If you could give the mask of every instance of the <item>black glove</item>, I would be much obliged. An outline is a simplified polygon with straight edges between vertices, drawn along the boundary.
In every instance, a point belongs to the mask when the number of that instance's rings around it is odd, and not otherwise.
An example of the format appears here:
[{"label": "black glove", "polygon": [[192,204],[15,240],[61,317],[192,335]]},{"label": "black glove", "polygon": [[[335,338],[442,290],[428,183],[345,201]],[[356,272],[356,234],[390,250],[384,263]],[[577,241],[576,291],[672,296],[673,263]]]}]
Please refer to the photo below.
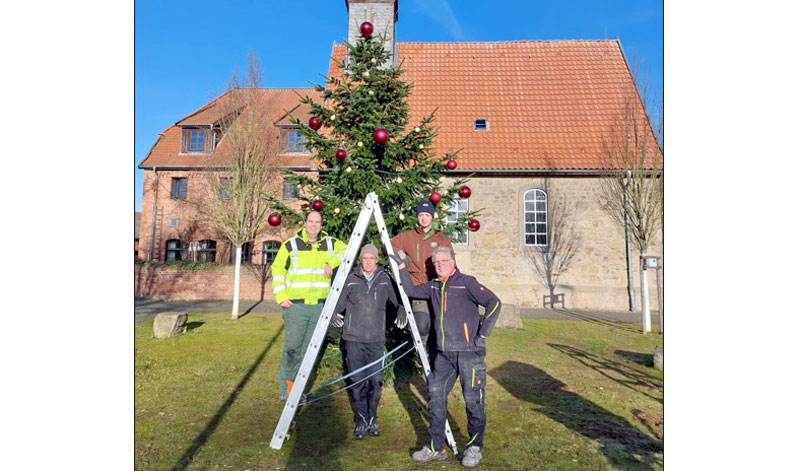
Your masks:
[{"label": "black glove", "polygon": [[401,257],[396,254],[392,254],[387,256],[391,259],[399,266],[404,263],[404,261]]},{"label": "black glove", "polygon": [[477,335],[474,340],[474,346],[481,350],[485,350],[486,348],[486,338],[479,335]]},{"label": "black glove", "polygon": [[395,324],[398,328],[402,329],[405,328],[408,322],[407,318],[407,314],[404,308],[402,306],[399,310],[398,308]]}]

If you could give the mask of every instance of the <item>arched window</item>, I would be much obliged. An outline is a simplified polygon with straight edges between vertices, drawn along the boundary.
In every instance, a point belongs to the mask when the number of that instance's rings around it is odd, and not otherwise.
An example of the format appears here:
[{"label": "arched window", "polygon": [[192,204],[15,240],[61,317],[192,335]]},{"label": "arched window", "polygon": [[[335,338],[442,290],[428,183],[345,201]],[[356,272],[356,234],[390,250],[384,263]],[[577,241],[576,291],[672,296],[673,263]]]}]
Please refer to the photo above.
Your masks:
[{"label": "arched window", "polygon": [[214,262],[216,255],[216,242],[213,240],[199,240],[198,260],[204,262]]},{"label": "arched window", "polygon": [[166,261],[182,261],[182,249],[183,245],[181,240],[175,239],[171,239],[166,241]]},{"label": "arched window", "polygon": [[536,189],[525,192],[524,197],[524,238],[526,246],[545,246],[548,244],[547,237],[547,225],[548,221],[547,212],[547,194],[542,190]]},{"label": "arched window", "polygon": [[275,259],[281,244],[280,242],[276,241],[265,241],[263,244],[262,260],[262,264],[267,265],[271,265]]}]

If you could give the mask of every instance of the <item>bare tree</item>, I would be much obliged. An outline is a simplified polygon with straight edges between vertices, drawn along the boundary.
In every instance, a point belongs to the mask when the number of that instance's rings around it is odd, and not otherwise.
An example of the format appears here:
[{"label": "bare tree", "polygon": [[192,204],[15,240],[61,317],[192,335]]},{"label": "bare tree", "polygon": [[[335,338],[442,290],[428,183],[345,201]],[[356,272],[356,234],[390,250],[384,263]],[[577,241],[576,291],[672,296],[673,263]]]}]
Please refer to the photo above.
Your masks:
[{"label": "bare tree", "polygon": [[570,204],[562,195],[550,191],[549,179],[545,179],[544,190],[548,200],[547,242],[545,246],[538,246],[526,253],[527,257],[537,274],[549,290],[552,308],[557,284],[559,279],[568,269],[581,244],[581,240],[574,225],[576,213],[576,207],[574,203]]},{"label": "bare tree", "polygon": [[[652,99],[647,83],[643,81],[640,85],[644,97],[652,102],[649,117],[645,107],[645,103],[635,86],[629,86],[622,104],[604,139],[606,176],[601,180],[600,197],[601,207],[622,230],[633,243],[641,255],[646,255],[662,224],[663,218],[663,150],[661,146],[663,131],[662,105]],[[651,327],[647,271],[640,266],[640,285],[643,329],[644,334],[650,332]]]},{"label": "bare tree", "polygon": [[248,242],[254,242],[267,233],[275,230],[266,224],[271,207],[262,194],[276,194],[281,179],[276,149],[271,145],[270,135],[274,130],[261,99],[263,95],[259,89],[262,75],[259,62],[251,52],[248,58],[248,74],[243,80],[234,75],[227,92],[215,102],[220,111],[220,118],[215,127],[222,138],[211,159],[215,164],[204,171],[204,191],[198,192],[197,206],[200,212],[235,248],[235,282],[231,319],[238,319],[239,292],[242,246]]},{"label": "bare tree", "polygon": [[265,257],[263,252],[254,251],[254,257],[258,258],[260,254],[260,259],[255,263],[250,264],[251,271],[260,285],[260,297],[259,301],[263,301],[265,294],[265,287],[267,282],[271,277],[271,263],[267,263],[267,258]]}]

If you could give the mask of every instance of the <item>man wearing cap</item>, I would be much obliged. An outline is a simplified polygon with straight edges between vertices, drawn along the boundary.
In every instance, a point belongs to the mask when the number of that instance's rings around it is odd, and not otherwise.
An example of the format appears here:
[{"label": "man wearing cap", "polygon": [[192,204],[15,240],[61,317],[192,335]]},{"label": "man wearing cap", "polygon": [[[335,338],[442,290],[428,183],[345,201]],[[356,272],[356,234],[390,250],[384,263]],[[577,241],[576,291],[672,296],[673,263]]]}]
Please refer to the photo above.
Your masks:
[{"label": "man wearing cap", "polygon": [[[377,364],[363,370],[358,370],[382,357],[384,352],[386,308],[388,302],[396,309],[398,305],[398,300],[393,283],[386,272],[377,265],[378,257],[377,248],[372,244],[366,244],[360,251],[360,266],[356,267],[348,276],[334,311],[336,314],[332,320],[334,327],[343,327],[342,336],[347,370],[352,373],[357,371],[350,379],[353,401],[355,428],[353,436],[357,439],[363,439],[367,433],[377,437],[381,432],[377,422],[377,408],[380,400],[383,375],[380,371],[381,365]],[[398,326],[405,326],[405,310],[399,310],[396,322]]]},{"label": "man wearing cap", "polygon": [[322,231],[322,214],[317,211],[310,211],[305,218],[305,227],[283,243],[278,252],[271,268],[273,293],[276,301],[282,308],[285,332],[285,342],[280,364],[279,383],[280,398],[284,401],[290,392],[320,315],[331,285],[330,280],[333,269],[340,265],[347,245]]},{"label": "man wearing cap", "polygon": [[[451,240],[442,232],[433,228],[433,218],[435,211],[433,203],[427,200],[421,200],[416,208],[418,227],[403,232],[391,239],[393,250],[402,258],[407,259],[408,271],[415,286],[436,278],[436,272],[431,257],[434,249],[442,246],[452,248]],[[411,300],[413,313],[422,342],[426,346],[431,324],[432,311],[428,300]]]}]

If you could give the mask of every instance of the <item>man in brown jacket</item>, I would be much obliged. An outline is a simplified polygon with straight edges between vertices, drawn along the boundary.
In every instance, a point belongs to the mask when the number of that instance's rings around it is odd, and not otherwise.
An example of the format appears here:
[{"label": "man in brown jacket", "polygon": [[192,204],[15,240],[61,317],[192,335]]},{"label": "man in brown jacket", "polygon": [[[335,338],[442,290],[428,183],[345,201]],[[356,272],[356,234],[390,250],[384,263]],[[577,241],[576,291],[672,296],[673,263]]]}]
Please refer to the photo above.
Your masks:
[{"label": "man in brown jacket", "polygon": [[[453,248],[450,239],[443,233],[433,228],[434,205],[429,200],[422,200],[416,208],[417,218],[419,226],[401,233],[391,239],[393,249],[400,257],[406,259],[406,266],[415,286],[428,282],[437,276],[431,257],[434,249],[441,246]],[[429,300],[411,300],[413,313],[423,344],[427,345],[427,340],[431,324],[432,312]]]}]

